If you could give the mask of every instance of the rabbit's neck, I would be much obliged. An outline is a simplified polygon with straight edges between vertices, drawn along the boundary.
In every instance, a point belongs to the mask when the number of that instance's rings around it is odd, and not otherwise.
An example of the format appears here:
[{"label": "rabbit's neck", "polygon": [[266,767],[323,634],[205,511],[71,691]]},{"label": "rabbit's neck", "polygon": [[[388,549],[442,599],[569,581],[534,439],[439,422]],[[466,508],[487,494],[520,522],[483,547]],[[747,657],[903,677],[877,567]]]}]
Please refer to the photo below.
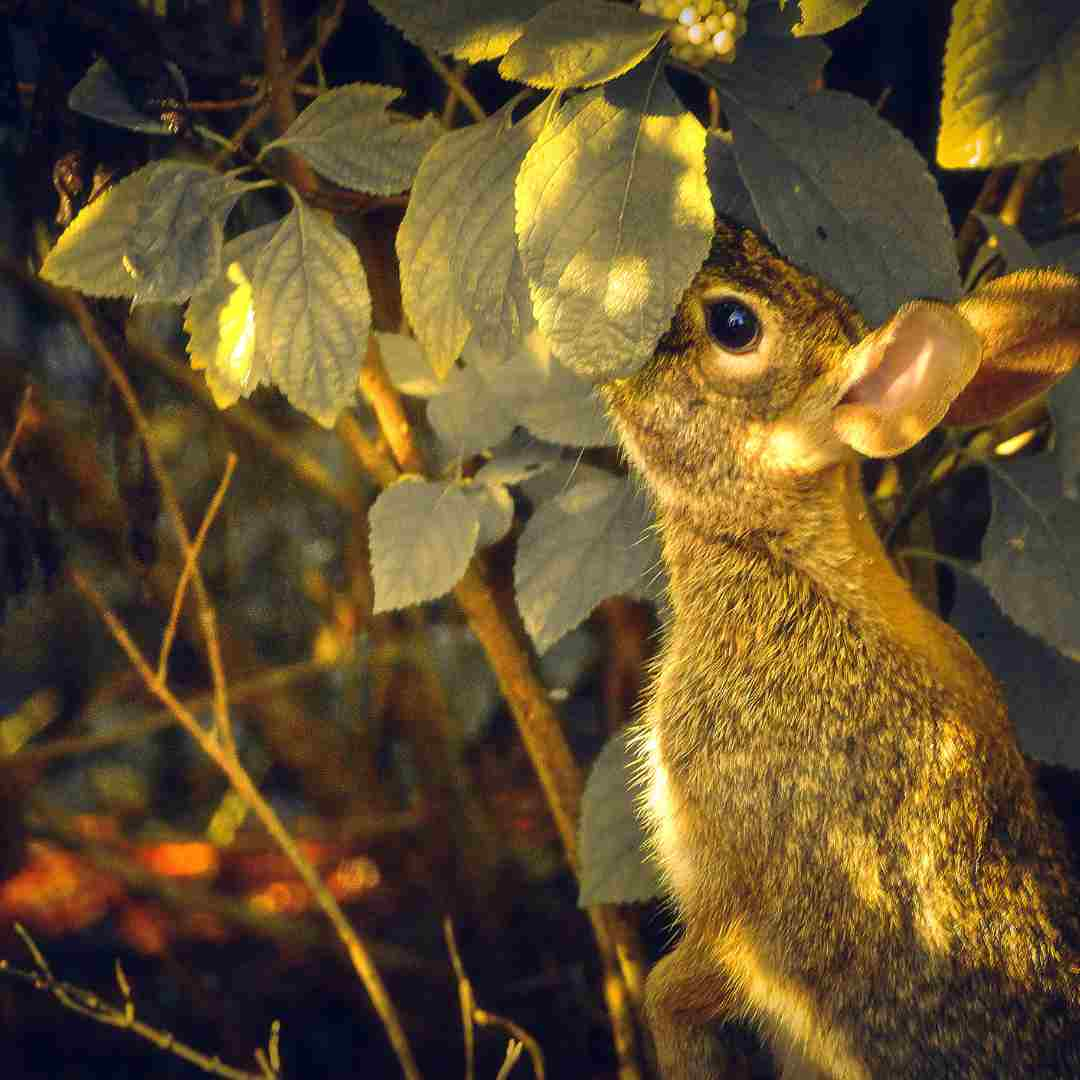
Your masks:
[{"label": "rabbit's neck", "polygon": [[892,565],[874,530],[860,486],[857,464],[838,465],[820,477],[820,487],[804,502],[800,520],[786,519],[784,529],[766,534],[724,534],[705,529],[694,517],[661,507],[660,516],[674,620],[668,632],[665,666],[696,665],[730,685],[757,686],[750,699],[787,694],[794,700],[817,689],[825,693],[840,674],[857,694],[860,680],[874,678],[878,659],[887,655],[892,669],[900,656],[912,670],[913,684],[932,685],[981,704],[994,692],[987,673],[963,640],[916,599]]}]

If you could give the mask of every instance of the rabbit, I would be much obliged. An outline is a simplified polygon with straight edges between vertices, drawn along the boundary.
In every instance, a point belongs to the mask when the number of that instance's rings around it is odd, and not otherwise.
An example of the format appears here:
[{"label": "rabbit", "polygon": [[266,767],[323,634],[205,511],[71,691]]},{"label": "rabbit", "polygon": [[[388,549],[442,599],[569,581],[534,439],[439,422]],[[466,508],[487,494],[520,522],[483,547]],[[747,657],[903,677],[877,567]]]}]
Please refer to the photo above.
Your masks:
[{"label": "rabbit", "polygon": [[914,300],[872,333],[845,297],[789,263],[755,232],[721,221],[709,256],[644,369],[600,387],[625,453],[652,496],[669,580],[670,612],[635,741],[644,790],[639,812],[684,934],[646,979],[646,1011],[663,1077],[686,1080],[723,1075],[719,1022],[750,1018],[770,1045],[784,1079],[1080,1077],[1080,900],[1060,826],[1042,802],[994,681],[963,639],[915,598],[874,531],[860,484],[860,458],[893,456],[915,444],[939,422],[975,425],[1007,413],[1066,373],[1080,356],[1080,279],[1055,271],[1027,271],[998,279],[957,304]]}]

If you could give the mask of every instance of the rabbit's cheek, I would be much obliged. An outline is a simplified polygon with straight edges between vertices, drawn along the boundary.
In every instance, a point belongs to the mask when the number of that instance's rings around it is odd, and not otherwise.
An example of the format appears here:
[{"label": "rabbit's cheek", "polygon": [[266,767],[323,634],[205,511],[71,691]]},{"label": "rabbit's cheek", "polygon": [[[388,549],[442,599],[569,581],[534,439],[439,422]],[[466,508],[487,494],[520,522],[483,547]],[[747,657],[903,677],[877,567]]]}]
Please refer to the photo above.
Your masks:
[{"label": "rabbit's cheek", "polygon": [[836,437],[827,421],[816,424],[803,420],[795,421],[781,420],[768,425],[761,457],[762,466],[768,473],[779,476],[808,475],[854,457],[853,451]]}]

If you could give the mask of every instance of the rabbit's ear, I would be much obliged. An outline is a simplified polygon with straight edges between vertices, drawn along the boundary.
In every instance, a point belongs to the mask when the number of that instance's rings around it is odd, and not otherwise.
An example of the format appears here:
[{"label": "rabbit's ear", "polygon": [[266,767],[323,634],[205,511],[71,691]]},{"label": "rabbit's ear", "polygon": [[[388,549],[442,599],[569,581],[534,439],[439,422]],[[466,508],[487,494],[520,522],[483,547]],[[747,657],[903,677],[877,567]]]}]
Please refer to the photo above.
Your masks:
[{"label": "rabbit's ear", "polygon": [[980,337],[969,321],[949,305],[931,301],[916,301],[903,306],[892,319],[849,350],[842,363],[843,395],[833,412],[833,431],[842,442],[868,457],[889,457],[910,448],[938,424],[978,370],[981,348]]},{"label": "rabbit's ear", "polygon": [[949,409],[944,421],[953,425],[969,426],[993,423],[1051,386],[1070,371],[1080,359],[1080,279],[1059,271],[1037,270],[1017,272],[995,280],[959,303],[958,310],[980,335],[984,356],[978,371]]}]

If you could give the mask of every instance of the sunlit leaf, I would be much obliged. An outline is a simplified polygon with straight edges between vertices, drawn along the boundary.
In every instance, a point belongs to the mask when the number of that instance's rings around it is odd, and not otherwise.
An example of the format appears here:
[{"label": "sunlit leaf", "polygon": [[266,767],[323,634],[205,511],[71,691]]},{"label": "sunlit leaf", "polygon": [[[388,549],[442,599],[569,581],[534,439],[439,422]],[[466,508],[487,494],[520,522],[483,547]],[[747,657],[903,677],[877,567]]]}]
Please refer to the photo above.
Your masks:
[{"label": "sunlit leaf", "polygon": [[493,460],[483,466],[475,475],[475,481],[489,484],[512,485],[550,469],[561,459],[561,448],[531,439],[527,445],[510,446],[500,451]]},{"label": "sunlit leaf", "polygon": [[489,136],[478,152],[470,187],[458,193],[459,205],[452,213],[457,229],[450,255],[450,276],[476,336],[490,349],[502,356],[515,347],[534,320],[528,288],[518,251],[515,230],[515,180],[525,156],[540,132],[543,111],[540,107],[511,127],[508,109],[484,125]]},{"label": "sunlit leaf", "polygon": [[[801,18],[794,31],[798,36],[818,35],[826,33],[844,25],[859,15],[870,0],[798,0],[798,5],[801,11]],[[786,7],[785,0],[781,0],[781,7]]]},{"label": "sunlit leaf", "polygon": [[443,133],[442,127],[431,117],[418,121],[387,111],[388,106],[403,93],[400,89],[374,84],[353,83],[324,93],[307,106],[283,135],[269,144],[264,151],[279,146],[294,150],[306,158],[319,173],[343,187],[384,196],[410,188],[423,156]]},{"label": "sunlit leaf", "polygon": [[703,126],[678,102],[655,65],[648,62],[612,83],[577,96],[557,113],[526,156],[517,180],[516,225],[536,318],[563,363],[580,375],[600,379],[627,374],[645,362],[669,324],[678,300],[705,258],[713,233],[713,212],[705,175]]},{"label": "sunlit leaf", "polygon": [[416,339],[400,334],[377,332],[377,337],[384,366],[393,384],[400,392],[412,396],[426,398],[442,393],[444,386],[436,376],[426,355]]},{"label": "sunlit leaf", "polygon": [[42,265],[41,275],[55,285],[75,288],[91,296],[127,296],[146,301],[182,301],[208,284],[219,270],[225,218],[247,186],[201,166],[163,160],[146,166],[118,183],[82,210],[60,237]]},{"label": "sunlit leaf", "polygon": [[161,161],[146,167],[148,176],[139,211],[128,238],[124,254],[124,265],[134,280],[136,300],[183,302],[207,285],[220,268],[225,220],[247,185],[216,173],[207,168],[178,161]]},{"label": "sunlit leaf", "polygon": [[417,173],[409,205],[397,234],[396,245],[399,260],[404,310],[437,375],[445,378],[469,334],[470,324],[451,265],[460,230],[464,228],[472,205],[468,196],[476,191],[475,178],[483,163],[498,122],[494,118],[488,122],[448,133],[439,140],[424,158]]},{"label": "sunlit leaf", "polygon": [[353,403],[371,324],[371,299],[356,247],[337,230],[330,216],[299,201],[284,219],[256,261],[253,285],[255,313],[256,347],[269,353],[271,380],[282,389],[293,405],[329,428],[344,409]]},{"label": "sunlit leaf", "polygon": [[375,613],[409,606],[437,598],[450,590],[462,576],[476,548],[480,529],[476,504],[457,487],[406,476],[381,493],[370,511],[371,547]]},{"label": "sunlit leaf", "polygon": [[205,369],[207,384],[218,408],[226,408],[270,380],[269,356],[265,349],[257,348],[255,337],[255,314],[252,284],[258,256],[273,237],[279,224],[275,222],[239,235],[225,245],[222,255],[223,270],[206,290],[190,300],[185,317],[185,328],[189,336],[188,349],[193,369]]},{"label": "sunlit leaf", "polygon": [[941,127],[936,160],[945,168],[982,168],[1046,156],[1080,143],[1080,9],[1074,0],[1047,0],[1034,6],[1026,0],[956,0],[946,49]]},{"label": "sunlit leaf", "polygon": [[108,297],[133,296],[136,288],[134,280],[123,262],[130,233],[139,216],[141,203],[149,176],[147,170],[141,169],[114,185],[83,209],[61,235],[45,259],[40,272],[44,279],[57,286],[75,288],[91,296]]},{"label": "sunlit leaf", "polygon": [[882,323],[903,303],[916,296],[956,299],[960,289],[953,234],[943,199],[916,149],[865,103],[850,95],[827,91],[810,96],[789,107],[774,108],[759,103],[745,104],[725,93],[725,106],[732,126],[737,163],[770,238],[787,258],[827,281],[851,299],[873,326]]},{"label": "sunlit leaf", "polygon": [[372,0],[373,6],[411,40],[440,53],[449,52],[460,58],[475,62],[501,56],[521,33],[526,23],[544,4],[546,0]]},{"label": "sunlit leaf", "polygon": [[542,88],[588,87],[607,81],[627,72],[647,55],[671,26],[668,21],[607,0],[555,0],[537,13],[526,25],[522,34],[512,45],[498,68],[503,78]]}]

